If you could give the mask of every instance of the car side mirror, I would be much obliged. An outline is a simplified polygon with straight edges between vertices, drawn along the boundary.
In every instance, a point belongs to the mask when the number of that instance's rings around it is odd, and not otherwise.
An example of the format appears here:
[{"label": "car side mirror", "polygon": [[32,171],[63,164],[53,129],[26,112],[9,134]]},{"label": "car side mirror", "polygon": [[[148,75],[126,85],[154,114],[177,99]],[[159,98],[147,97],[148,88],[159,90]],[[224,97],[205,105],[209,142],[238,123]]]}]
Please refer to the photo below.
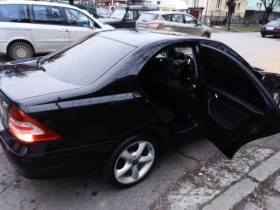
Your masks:
[{"label": "car side mirror", "polygon": [[255,76],[260,80],[263,80],[265,76],[259,72],[257,71],[253,71],[255,70],[252,71]]},{"label": "car side mirror", "polygon": [[199,22],[197,22],[197,26],[201,26],[203,25]]},{"label": "car side mirror", "polygon": [[94,23],[90,23],[89,28],[91,29],[95,29],[94,25],[92,24]]}]

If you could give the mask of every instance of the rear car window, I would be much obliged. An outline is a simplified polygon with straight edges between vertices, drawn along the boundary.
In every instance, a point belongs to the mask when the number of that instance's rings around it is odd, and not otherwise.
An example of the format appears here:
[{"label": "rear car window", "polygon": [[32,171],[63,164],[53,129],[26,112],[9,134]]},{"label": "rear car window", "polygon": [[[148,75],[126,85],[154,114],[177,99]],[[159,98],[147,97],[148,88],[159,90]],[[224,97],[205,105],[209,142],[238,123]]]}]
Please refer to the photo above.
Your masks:
[{"label": "rear car window", "polygon": [[156,20],[158,16],[157,14],[145,13],[143,14],[139,17],[139,21],[148,22]]},{"label": "rear car window", "polygon": [[0,21],[5,22],[17,22],[30,23],[30,16],[29,9],[28,5],[20,4],[7,4],[3,5],[0,5]]},{"label": "rear car window", "polygon": [[268,23],[265,25],[268,26],[276,27],[280,26],[280,21],[272,21]]},{"label": "rear car window", "polygon": [[165,15],[162,15],[162,16],[166,21],[175,22],[182,23],[184,22],[183,17],[183,15],[181,14],[169,14]]},{"label": "rear car window", "polygon": [[84,38],[73,43],[57,51],[49,57],[44,58],[41,65],[44,69],[48,75],[57,79],[65,82],[82,86],[86,86],[96,81],[111,68],[124,57],[132,51],[136,47],[119,42],[99,36],[93,35],[88,38]]}]

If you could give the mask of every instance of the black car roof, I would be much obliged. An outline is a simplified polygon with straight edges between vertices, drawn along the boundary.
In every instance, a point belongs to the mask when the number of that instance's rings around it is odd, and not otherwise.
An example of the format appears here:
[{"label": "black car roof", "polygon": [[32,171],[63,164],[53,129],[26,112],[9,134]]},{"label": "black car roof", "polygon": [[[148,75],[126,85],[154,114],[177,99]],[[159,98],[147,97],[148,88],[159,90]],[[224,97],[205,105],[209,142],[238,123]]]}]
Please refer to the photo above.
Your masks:
[{"label": "black car roof", "polygon": [[196,37],[192,36],[183,36],[169,35],[157,33],[144,32],[140,32],[133,30],[125,30],[121,29],[119,30],[115,30],[98,32],[98,36],[100,36],[104,37],[124,43],[134,46],[139,46],[146,43],[151,43],[156,41],[180,39],[192,39]]}]

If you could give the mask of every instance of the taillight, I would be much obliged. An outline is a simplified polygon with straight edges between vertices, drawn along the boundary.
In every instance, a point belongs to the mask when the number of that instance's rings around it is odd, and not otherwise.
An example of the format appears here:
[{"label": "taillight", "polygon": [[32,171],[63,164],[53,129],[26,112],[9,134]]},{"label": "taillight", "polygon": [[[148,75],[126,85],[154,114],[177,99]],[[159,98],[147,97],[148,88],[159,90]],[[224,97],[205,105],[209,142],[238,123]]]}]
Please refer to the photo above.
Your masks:
[{"label": "taillight", "polygon": [[158,22],[152,22],[148,24],[149,26],[149,27],[153,28],[157,28],[162,25],[164,24],[164,22],[160,22],[156,21]]},{"label": "taillight", "polygon": [[24,142],[36,142],[52,140],[60,139],[61,137],[56,133],[30,117],[25,113],[19,109],[14,105],[13,105],[9,111],[8,120],[8,122],[9,128],[12,134],[20,140]]}]

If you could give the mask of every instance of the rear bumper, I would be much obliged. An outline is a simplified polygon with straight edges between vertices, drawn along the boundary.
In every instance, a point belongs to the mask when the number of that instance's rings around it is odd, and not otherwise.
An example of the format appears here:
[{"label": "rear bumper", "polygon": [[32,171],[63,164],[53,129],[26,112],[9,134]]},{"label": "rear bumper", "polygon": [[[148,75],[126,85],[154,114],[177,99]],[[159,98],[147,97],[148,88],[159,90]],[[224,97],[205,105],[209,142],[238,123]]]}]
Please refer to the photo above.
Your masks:
[{"label": "rear bumper", "polygon": [[269,35],[280,35],[280,30],[268,30],[262,29],[260,33],[262,34]]},{"label": "rear bumper", "polygon": [[[103,163],[106,156],[112,145],[88,146],[81,148],[74,148],[65,150],[55,151],[55,143],[50,143],[42,145],[36,145],[39,147],[44,146],[47,152],[39,153],[33,153],[32,149],[34,150],[35,147],[32,148],[24,144],[17,140],[7,131],[3,129],[1,124],[0,138],[0,142],[3,150],[8,160],[21,175],[27,178],[35,179],[50,178],[80,174],[90,171],[100,169]],[[52,146],[53,151],[49,150]]]}]

